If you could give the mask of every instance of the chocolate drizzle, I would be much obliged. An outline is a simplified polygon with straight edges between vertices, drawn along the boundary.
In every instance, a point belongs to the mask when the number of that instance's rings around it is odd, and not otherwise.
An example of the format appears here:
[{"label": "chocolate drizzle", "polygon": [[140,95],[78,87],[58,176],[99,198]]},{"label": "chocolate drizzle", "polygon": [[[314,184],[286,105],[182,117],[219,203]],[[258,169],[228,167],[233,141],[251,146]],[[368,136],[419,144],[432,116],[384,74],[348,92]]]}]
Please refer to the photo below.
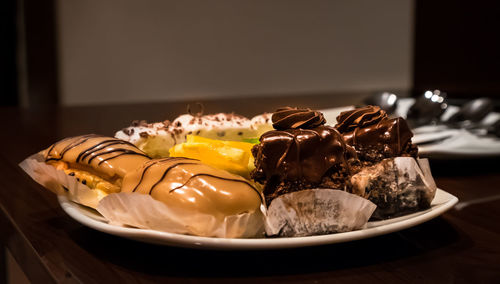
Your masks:
[{"label": "chocolate drizzle", "polygon": [[[124,155],[138,155],[143,156],[149,159],[149,157],[143,153],[138,150],[134,150],[118,148],[119,149],[112,148],[108,148],[109,146],[122,144],[131,146],[131,147],[135,148],[135,146],[129,142],[117,139],[109,139],[100,142],[80,152],[77,157],[75,163],[83,162],[87,157],[92,156],[87,160],[87,164],[91,164],[92,160],[100,156],[116,152],[121,153],[114,156],[105,158],[101,160],[98,164],[100,164],[108,160]],[[52,156],[53,150],[57,143],[51,146],[48,151],[46,155],[45,162],[53,160],[63,160],[65,154],[69,151],[93,138],[98,138],[103,136],[93,134],[81,136],[73,143],[71,143],[64,147],[62,151],[58,155]],[[58,143],[60,143],[67,140],[63,140]]]},{"label": "chocolate drizzle", "polygon": [[[154,184],[151,187],[149,194],[153,193],[152,192],[156,187],[158,185],[162,182],[168,173],[173,169],[179,166],[184,165],[192,164],[196,164],[197,163],[179,162],[178,163],[174,163],[174,164],[169,166],[163,173],[159,180]],[[183,185],[179,187],[183,187],[185,185]],[[139,184],[137,185],[140,185],[140,181]]]},{"label": "chocolate drizzle", "polygon": [[[146,173],[152,166],[157,164],[161,162],[170,160],[171,161],[175,159],[190,159],[188,158],[163,158],[165,159],[152,160],[152,162],[148,163],[148,165],[143,168],[140,179],[139,180],[135,187],[132,190],[134,193],[142,182]],[[160,180],[161,181],[168,172],[170,169],[171,168],[167,169]],[[152,188],[149,193],[150,195],[152,190]]]},{"label": "chocolate drizzle", "polygon": [[53,152],[56,146],[74,138],[66,138],[52,145],[48,150],[46,154],[45,161],[46,162],[54,160],[59,161],[57,160],[62,160],[64,159],[64,155],[70,150],[86,142],[91,138],[101,137],[95,134],[87,134],[89,135],[84,135],[77,138],[76,141],[65,146],[58,156],[51,156],[51,152]]},{"label": "chocolate drizzle", "polygon": [[[248,181],[240,177],[234,176],[234,178],[225,177],[217,174],[217,170],[210,172],[197,172],[198,170],[187,169],[181,166],[191,165],[194,166],[199,166],[200,170],[198,171],[203,171],[208,168],[208,166],[195,159],[180,157],[170,157],[162,159],[149,161],[142,167],[139,180],[131,191],[134,192],[138,190],[141,185],[146,181],[146,172],[151,171],[153,166],[166,167],[166,168],[162,170],[161,174],[157,180],[153,183],[147,191],[149,195],[153,194],[154,190],[161,184],[168,181],[166,180],[169,173],[174,169],[179,168],[184,171],[189,172],[193,171],[193,173],[181,183],[181,184],[169,189],[168,193],[171,193],[186,186],[193,180],[203,177],[209,177],[224,181],[242,183],[250,187],[254,191],[255,191],[261,200],[262,201],[261,193]],[[232,175],[221,170],[225,174]],[[178,181],[174,182],[178,184]]]},{"label": "chocolate drizzle", "polygon": [[260,194],[258,190],[247,181],[246,180],[238,179],[226,178],[218,176],[213,174],[205,173],[197,173],[199,174],[195,174],[192,176],[186,181],[181,185],[174,188],[169,191],[172,192],[185,186],[194,179],[196,178],[203,177],[210,177],[227,181],[237,182],[239,183],[243,183],[249,186],[258,193],[258,194],[260,198]]},{"label": "chocolate drizzle", "polygon": [[273,127],[278,130],[282,130],[300,128],[314,128],[327,123],[323,116],[320,112],[309,109],[301,109],[288,107],[284,107],[277,110],[273,113],[272,117]]},{"label": "chocolate drizzle", "polygon": [[[44,154],[45,162],[58,161],[63,161],[70,164],[70,168],[74,166],[71,164],[78,164],[91,167],[99,173],[111,177],[115,175],[123,177],[126,172],[133,169],[145,161],[150,160],[148,156],[129,142],[118,139],[91,134],[64,139],[54,144],[46,150]],[[132,159],[120,159],[109,165],[110,161],[122,156],[135,156],[138,158]],[[98,163],[93,163],[94,159]]]}]

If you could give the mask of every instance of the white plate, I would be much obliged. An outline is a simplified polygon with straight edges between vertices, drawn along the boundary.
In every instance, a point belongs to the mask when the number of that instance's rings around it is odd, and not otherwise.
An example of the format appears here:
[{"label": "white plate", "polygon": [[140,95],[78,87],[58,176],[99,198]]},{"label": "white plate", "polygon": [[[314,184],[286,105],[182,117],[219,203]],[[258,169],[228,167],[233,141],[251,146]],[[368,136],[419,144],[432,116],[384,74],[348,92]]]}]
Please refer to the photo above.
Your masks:
[{"label": "white plate", "polygon": [[245,250],[250,249],[276,249],[302,247],[347,242],[386,234],[405,229],[423,223],[440,215],[451,208],[458,202],[458,198],[442,190],[438,189],[430,209],[400,217],[382,221],[369,222],[365,229],[343,233],[315,236],[287,238],[236,239],[201,237],[134,228],[121,227],[107,224],[103,217],[96,211],[87,207],[82,206],[70,201],[65,196],[59,196],[59,202],[63,210],[74,219],[82,224],[99,231],[114,235],[139,241],[163,245],[185,247],[203,249]]}]

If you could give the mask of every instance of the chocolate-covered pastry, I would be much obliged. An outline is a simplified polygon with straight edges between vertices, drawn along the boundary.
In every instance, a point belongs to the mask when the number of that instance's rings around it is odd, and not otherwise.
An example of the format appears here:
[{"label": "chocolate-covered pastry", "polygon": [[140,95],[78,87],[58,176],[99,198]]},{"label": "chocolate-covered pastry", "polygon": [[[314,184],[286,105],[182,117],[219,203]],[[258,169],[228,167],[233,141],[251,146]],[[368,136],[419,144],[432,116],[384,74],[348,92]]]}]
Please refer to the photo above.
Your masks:
[{"label": "chocolate-covered pastry", "polygon": [[256,168],[251,174],[253,179],[264,184],[264,194],[268,203],[277,196],[294,191],[317,187],[343,189],[345,184],[345,178],[350,171],[349,160],[355,156],[354,152],[348,150],[342,136],[335,128],[324,125],[325,121],[321,113],[307,109],[296,109],[287,107],[277,110],[272,117],[273,126],[277,129],[264,133],[260,138],[260,143],[252,148],[252,153],[255,159]]},{"label": "chocolate-covered pastry", "polygon": [[355,149],[359,159],[366,164],[372,164],[387,158],[402,156],[416,157],[418,152],[417,147],[410,142],[413,135],[406,122],[402,117],[390,119],[385,112],[377,106],[368,106],[349,111],[343,112],[337,117],[337,123],[335,127],[343,136],[346,143]]}]

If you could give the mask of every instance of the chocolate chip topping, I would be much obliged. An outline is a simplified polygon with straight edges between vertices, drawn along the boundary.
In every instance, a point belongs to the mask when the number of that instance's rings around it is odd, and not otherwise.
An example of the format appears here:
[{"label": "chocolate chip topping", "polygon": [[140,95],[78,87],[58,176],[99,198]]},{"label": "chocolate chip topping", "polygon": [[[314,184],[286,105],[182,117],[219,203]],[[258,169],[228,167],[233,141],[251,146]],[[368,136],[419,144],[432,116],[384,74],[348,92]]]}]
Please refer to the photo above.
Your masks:
[{"label": "chocolate chip topping", "polygon": [[132,128],[124,128],[123,127],[122,132],[129,136],[133,135],[134,133],[134,129]]},{"label": "chocolate chip topping", "polygon": [[340,132],[344,132],[351,131],[359,127],[364,127],[375,124],[382,120],[387,118],[387,115],[385,111],[380,109],[380,107],[376,106],[365,106],[367,107],[358,108],[350,111],[342,112],[337,118],[337,125],[335,126]]},{"label": "chocolate chip topping", "polygon": [[136,127],[139,126],[147,126],[148,124],[146,120],[135,120],[131,122],[132,126]]},{"label": "chocolate chip topping", "polygon": [[322,125],[326,123],[326,120],[320,112],[309,109],[302,109],[289,107],[285,107],[277,110],[273,113],[272,117],[273,127],[278,130],[293,129],[300,128],[307,129],[311,129]]}]

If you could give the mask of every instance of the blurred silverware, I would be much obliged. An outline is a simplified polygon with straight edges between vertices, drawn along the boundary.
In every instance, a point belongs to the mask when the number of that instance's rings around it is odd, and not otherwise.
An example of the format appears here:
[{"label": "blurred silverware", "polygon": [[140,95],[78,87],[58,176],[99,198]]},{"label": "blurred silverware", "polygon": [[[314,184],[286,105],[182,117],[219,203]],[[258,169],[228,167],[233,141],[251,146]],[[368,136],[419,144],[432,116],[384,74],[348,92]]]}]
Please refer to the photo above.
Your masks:
[{"label": "blurred silverware", "polygon": [[432,139],[419,141],[420,142],[414,142],[413,144],[420,146],[427,145],[436,144],[444,141],[454,136],[452,135],[446,135],[448,136],[437,137]]},{"label": "blurred silverware", "polygon": [[414,128],[419,126],[426,125],[438,122],[441,116],[444,112],[448,106],[446,100],[446,93],[442,92],[438,90],[431,91],[427,90],[423,94],[416,99],[414,104],[410,107],[407,113],[407,120],[411,127]]},{"label": "blurred silverware", "polygon": [[369,97],[364,100],[364,103],[368,105],[374,105],[378,106],[388,114],[390,114],[394,113],[397,107],[398,100],[398,96],[396,94],[388,92],[380,92],[382,93],[377,93]]},{"label": "blurred silverware", "polygon": [[487,127],[487,133],[493,135],[497,137],[500,137],[500,119],[491,125]]},{"label": "blurred silverware", "polygon": [[494,107],[493,101],[488,98],[479,98],[470,101],[466,103],[455,113],[446,120],[445,123],[451,126],[466,127],[473,124],[478,123],[486,117],[489,113],[493,111]]}]

